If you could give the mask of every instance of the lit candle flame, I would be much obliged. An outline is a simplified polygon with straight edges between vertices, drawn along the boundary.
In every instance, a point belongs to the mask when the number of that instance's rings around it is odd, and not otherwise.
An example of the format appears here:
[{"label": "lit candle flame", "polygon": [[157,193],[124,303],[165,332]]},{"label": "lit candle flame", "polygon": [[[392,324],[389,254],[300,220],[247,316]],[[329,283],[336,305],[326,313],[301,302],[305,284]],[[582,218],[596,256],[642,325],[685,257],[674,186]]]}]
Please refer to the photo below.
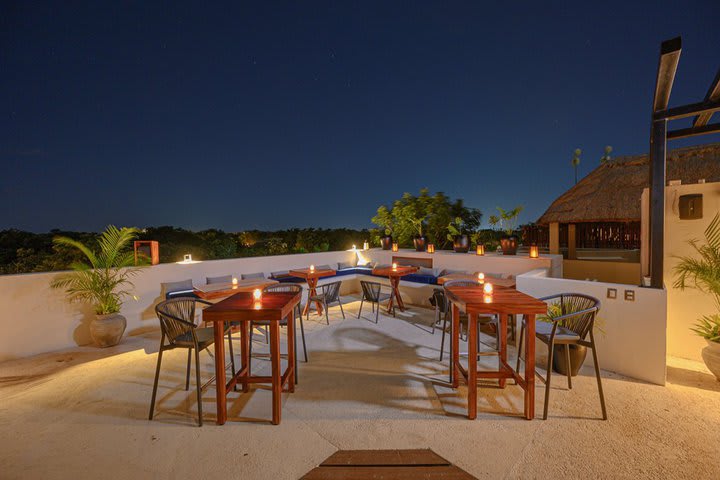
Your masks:
[{"label": "lit candle flame", "polygon": [[234,277],[233,276],[232,283],[233,285],[237,285],[238,283],[238,279]]},{"label": "lit candle flame", "polygon": [[485,277],[484,273],[480,272],[479,274],[478,272],[478,280],[480,284],[484,283]]},{"label": "lit candle flame", "polygon": [[484,295],[483,299],[484,301],[484,303],[492,303],[492,295]]},{"label": "lit candle flame", "polygon": [[314,271],[315,270],[315,266],[311,264],[309,268],[310,271]]},{"label": "lit candle flame", "polygon": [[255,289],[253,292],[253,298],[257,301],[261,300],[262,296],[262,291],[259,289]]},{"label": "lit candle flame", "polygon": [[490,283],[486,283],[484,286],[484,293],[490,295],[493,293],[493,285]]},{"label": "lit candle flame", "polygon": [[397,263],[393,263],[392,265],[392,269],[395,270],[397,270],[397,265],[398,267]]},{"label": "lit candle flame", "polygon": [[255,302],[253,306],[254,309],[258,310],[262,309],[262,303],[258,301],[259,302]]}]

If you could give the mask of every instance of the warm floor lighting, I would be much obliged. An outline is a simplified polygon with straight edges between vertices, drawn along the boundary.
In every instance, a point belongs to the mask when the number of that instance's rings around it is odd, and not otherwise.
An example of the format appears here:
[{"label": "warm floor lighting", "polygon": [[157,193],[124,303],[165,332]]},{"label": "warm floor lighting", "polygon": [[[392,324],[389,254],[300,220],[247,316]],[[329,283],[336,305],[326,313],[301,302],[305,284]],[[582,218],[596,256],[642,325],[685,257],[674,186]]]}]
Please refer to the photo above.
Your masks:
[{"label": "warm floor lighting", "polygon": [[484,255],[485,253],[484,245],[480,245],[480,244],[476,246],[476,254],[480,256]]},{"label": "warm floor lighting", "polygon": [[532,258],[538,258],[539,256],[539,247],[536,245],[531,245],[529,251],[529,257]]}]

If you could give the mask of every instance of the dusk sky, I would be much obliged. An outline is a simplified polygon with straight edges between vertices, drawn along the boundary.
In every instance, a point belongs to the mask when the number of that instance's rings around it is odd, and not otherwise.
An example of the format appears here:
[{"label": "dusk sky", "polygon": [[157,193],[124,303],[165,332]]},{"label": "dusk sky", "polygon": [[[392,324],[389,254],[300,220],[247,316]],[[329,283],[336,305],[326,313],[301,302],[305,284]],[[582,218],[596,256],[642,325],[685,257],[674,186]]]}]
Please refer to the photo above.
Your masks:
[{"label": "dusk sky", "polygon": [[[582,148],[581,176],[597,166],[606,144],[614,146],[614,156],[648,151],[650,109],[661,40],[682,35],[683,51],[670,104],[701,101],[720,64],[720,0],[673,2],[595,2],[570,7],[544,2],[233,2],[219,8],[207,2],[67,2],[4,2],[0,25],[0,228],[100,230],[106,225],[149,226],[172,225],[194,229],[221,228],[229,231],[299,227],[369,227],[377,206],[424,187],[458,198],[490,215],[497,206],[525,205],[522,222],[535,221],[557,196],[573,185],[572,150]],[[716,135],[670,143],[672,147],[720,140]]]}]

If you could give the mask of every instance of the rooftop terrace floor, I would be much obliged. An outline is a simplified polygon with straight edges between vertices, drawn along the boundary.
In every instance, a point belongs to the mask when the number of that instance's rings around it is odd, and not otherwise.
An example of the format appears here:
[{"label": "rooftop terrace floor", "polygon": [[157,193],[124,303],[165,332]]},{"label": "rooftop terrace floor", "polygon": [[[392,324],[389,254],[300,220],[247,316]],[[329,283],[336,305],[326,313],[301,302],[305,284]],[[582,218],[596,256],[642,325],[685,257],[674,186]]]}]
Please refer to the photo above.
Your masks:
[{"label": "rooftop terrace floor", "polygon": [[[477,421],[464,419],[466,389],[446,389],[447,363],[437,360],[441,332],[431,335],[425,326],[432,323],[432,312],[415,307],[399,318],[381,316],[378,326],[370,322],[370,307],[363,307],[364,320],[355,318],[360,303],[349,297],[344,321],[337,307],[331,309],[330,327],[313,315],[305,326],[311,362],[300,364],[300,382],[295,393],[285,395],[282,425],[270,426],[270,391],[259,388],[248,394],[230,394],[227,425],[215,426],[215,400],[212,386],[203,397],[205,427],[196,427],[195,391],[184,392],[185,351],[169,352],[163,362],[155,421],[147,421],[159,336],[156,332],[126,338],[120,346],[102,350],[85,347],[0,364],[0,470],[2,478],[222,478],[298,478],[338,449],[429,448],[479,478],[586,478],[720,478],[720,463],[715,461],[720,443],[720,383],[694,363],[670,359],[667,387],[651,385],[604,372],[609,421],[601,421],[599,403],[591,368],[586,368],[567,391],[562,376],[554,377],[549,420],[523,421],[521,389],[512,385],[503,390],[489,386],[480,390]],[[203,352],[203,381],[213,374],[212,358]],[[542,384],[538,387],[536,411],[542,412]],[[270,369],[267,360],[254,361],[257,370]],[[266,347],[258,336],[257,352]]]}]

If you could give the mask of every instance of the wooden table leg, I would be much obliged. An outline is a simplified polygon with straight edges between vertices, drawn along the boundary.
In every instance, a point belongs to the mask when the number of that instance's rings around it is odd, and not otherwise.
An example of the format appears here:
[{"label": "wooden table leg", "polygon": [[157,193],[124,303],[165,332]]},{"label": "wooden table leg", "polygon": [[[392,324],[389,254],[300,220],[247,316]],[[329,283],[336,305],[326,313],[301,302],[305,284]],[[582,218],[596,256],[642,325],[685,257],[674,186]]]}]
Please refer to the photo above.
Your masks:
[{"label": "wooden table leg", "polygon": [[452,379],[453,377],[452,387],[456,389],[459,385],[459,371],[458,367],[459,357],[459,346],[460,324],[460,316],[459,309],[454,303],[452,306],[452,319],[451,338],[452,346],[451,359]]},{"label": "wooden table leg", "polygon": [[525,362],[525,381],[526,385],[525,396],[525,415],[528,420],[532,420],[535,415],[535,337],[535,314],[526,315]]},{"label": "wooden table leg", "polygon": [[[317,288],[318,278],[307,278],[308,290],[308,300],[302,313],[302,315],[307,315],[310,307],[310,300],[309,302],[310,297],[317,295]],[[316,302],[316,310],[318,315],[322,315],[323,311],[322,303],[317,301]]]},{"label": "wooden table leg", "polygon": [[292,370],[288,378],[288,392],[294,392],[295,382],[296,353],[295,350],[295,329],[294,308],[288,317],[287,334],[288,368]]},{"label": "wooden table leg", "polygon": [[[509,315],[503,314],[498,314],[498,326],[499,330],[498,334],[499,344],[500,357],[501,361],[499,362],[501,369],[504,369],[504,365],[508,364],[507,363],[507,327],[509,319]],[[499,388],[505,388],[506,384],[506,378],[499,378]]]},{"label": "wooden table leg", "polygon": [[216,393],[217,424],[222,425],[226,422],[227,416],[226,397],[227,393],[226,388],[225,362],[224,343],[224,322],[213,322],[215,342],[214,343],[215,359]]},{"label": "wooden table leg", "polygon": [[468,365],[467,369],[468,377],[467,383],[468,387],[468,418],[472,420],[476,419],[477,413],[477,334],[477,316],[468,315]]},{"label": "wooden table leg", "polygon": [[272,423],[277,426],[281,420],[281,376],[280,371],[281,367],[280,348],[279,322],[275,320],[269,322],[270,336],[270,350],[272,377],[271,381],[272,387]]},{"label": "wooden table leg", "polygon": [[241,371],[248,367],[248,370],[244,376],[241,383],[243,392],[249,392],[249,385],[247,378],[253,373],[249,371],[250,359],[250,341],[251,331],[249,331],[249,322],[240,322],[241,336]]}]

